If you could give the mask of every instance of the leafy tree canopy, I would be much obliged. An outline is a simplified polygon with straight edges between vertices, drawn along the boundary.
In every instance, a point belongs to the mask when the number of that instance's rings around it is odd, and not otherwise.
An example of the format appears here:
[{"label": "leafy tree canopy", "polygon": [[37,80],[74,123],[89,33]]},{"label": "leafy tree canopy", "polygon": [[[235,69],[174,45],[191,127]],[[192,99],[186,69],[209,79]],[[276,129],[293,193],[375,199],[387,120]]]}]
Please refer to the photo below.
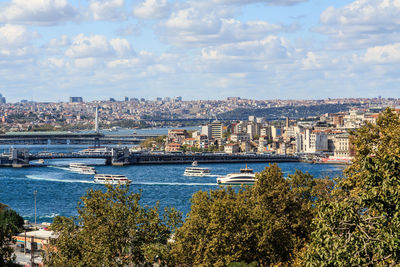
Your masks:
[{"label": "leafy tree canopy", "polygon": [[45,263],[49,266],[125,266],[136,263],[152,262],[153,258],[149,258],[155,253],[165,253],[168,249],[168,241],[174,228],[181,223],[181,216],[175,209],[166,209],[161,217],[158,205],[151,207],[144,207],[140,205],[140,193],[129,193],[129,186],[107,186],[106,192],[90,189],[78,204],[78,211],[79,215],[75,218],[56,217],[51,227],[60,236],[51,243],[56,249],[49,250]]},{"label": "leafy tree canopy", "polygon": [[291,262],[294,254],[298,252],[309,238],[313,213],[313,203],[318,197],[322,198],[332,185],[325,179],[315,179],[310,175],[299,171],[285,179],[281,170],[275,165],[271,165],[257,175],[257,181],[253,187],[244,187],[237,190],[231,187],[227,187],[207,192],[200,191],[193,195],[191,209],[182,227],[176,231],[172,252],[176,264],[180,264],[184,266],[226,266],[230,264],[234,266],[247,266],[237,264],[250,264],[254,262],[261,266]]},{"label": "leafy tree canopy", "polygon": [[399,116],[390,109],[386,109],[379,117],[376,124],[368,124],[353,133],[353,143],[356,155],[352,165],[345,172],[345,177],[336,184],[329,201],[322,201],[318,207],[318,212],[314,222],[315,230],[312,235],[312,241],[309,246],[305,258],[308,266],[337,266],[372,265],[386,266],[399,264],[400,260],[400,124]]},{"label": "leafy tree canopy", "polygon": [[0,266],[14,266],[13,261],[15,260],[15,256],[13,254],[13,250],[10,245],[12,241],[12,236],[13,236],[21,232],[23,229],[24,220],[18,213],[11,209],[9,209],[7,205],[0,203]]}]

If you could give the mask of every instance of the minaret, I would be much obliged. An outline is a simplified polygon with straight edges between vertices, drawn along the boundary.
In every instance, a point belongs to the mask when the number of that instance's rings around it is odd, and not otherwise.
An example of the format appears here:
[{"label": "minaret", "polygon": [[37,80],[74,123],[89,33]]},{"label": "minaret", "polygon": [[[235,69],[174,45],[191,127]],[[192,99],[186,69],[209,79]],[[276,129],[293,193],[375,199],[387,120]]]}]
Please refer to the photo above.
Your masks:
[{"label": "minaret", "polygon": [[96,111],[95,116],[95,132],[97,133],[99,132],[98,117],[98,107],[96,107],[96,109],[95,113]]}]

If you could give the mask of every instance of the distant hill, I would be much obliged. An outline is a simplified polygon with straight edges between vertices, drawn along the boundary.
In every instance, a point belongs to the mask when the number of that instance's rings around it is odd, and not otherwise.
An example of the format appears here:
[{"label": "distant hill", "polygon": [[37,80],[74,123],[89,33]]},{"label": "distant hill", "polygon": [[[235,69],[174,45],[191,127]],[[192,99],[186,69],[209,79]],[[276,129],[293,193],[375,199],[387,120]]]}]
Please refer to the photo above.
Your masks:
[{"label": "distant hill", "polygon": [[322,104],[324,105],[301,106],[288,106],[282,107],[262,108],[258,109],[250,108],[240,108],[227,112],[219,114],[218,117],[227,120],[232,119],[243,120],[247,120],[249,116],[263,117],[269,119],[282,119],[288,117],[291,119],[297,119],[309,117],[313,117],[322,115],[326,113],[335,113],[344,111],[348,111],[350,108],[361,105],[347,104]]}]

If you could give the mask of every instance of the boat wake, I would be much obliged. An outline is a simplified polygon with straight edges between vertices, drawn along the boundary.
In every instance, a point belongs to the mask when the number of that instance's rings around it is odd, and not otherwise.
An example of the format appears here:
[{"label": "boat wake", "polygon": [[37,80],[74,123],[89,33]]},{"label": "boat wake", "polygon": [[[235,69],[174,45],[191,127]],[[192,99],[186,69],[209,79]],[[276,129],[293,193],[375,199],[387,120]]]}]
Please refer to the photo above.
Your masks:
[{"label": "boat wake", "polygon": [[85,180],[66,179],[61,179],[45,177],[33,175],[26,175],[26,178],[33,180],[38,180],[51,182],[55,182],[72,183],[79,183],[94,184],[94,182],[93,181]]},{"label": "boat wake", "polygon": [[215,183],[187,183],[169,182],[145,182],[133,181],[129,184],[134,185],[142,185],[161,186],[215,186],[219,184]]},{"label": "boat wake", "polygon": [[54,166],[48,166],[46,167],[58,169],[69,171],[70,171],[70,169],[65,167],[56,166],[52,165]]}]

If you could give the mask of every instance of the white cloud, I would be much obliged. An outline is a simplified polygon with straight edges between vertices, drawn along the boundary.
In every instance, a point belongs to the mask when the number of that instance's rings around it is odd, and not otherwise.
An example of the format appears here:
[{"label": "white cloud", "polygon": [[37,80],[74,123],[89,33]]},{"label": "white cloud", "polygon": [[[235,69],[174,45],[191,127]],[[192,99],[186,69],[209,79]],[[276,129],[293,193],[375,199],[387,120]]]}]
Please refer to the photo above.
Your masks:
[{"label": "white cloud", "polygon": [[141,25],[139,24],[129,24],[117,30],[116,33],[117,34],[121,36],[125,36],[138,35],[141,33]]},{"label": "white cloud", "polygon": [[219,13],[223,10],[205,10],[193,7],[180,10],[172,14],[170,18],[160,25],[159,32],[162,40],[179,47],[192,46],[197,47],[201,47],[219,44],[255,40],[259,40],[271,33],[286,31],[292,28],[276,24],[271,24],[265,21],[253,21],[243,22],[230,18],[225,18]]},{"label": "white cloud", "polygon": [[243,4],[241,5],[256,3],[262,3],[267,5],[282,6],[286,6],[293,5],[309,1],[307,0],[211,0],[212,3],[219,4]]},{"label": "white cloud", "polygon": [[68,45],[70,45],[71,42],[69,37],[66,35],[62,35],[59,39],[53,38],[55,39],[51,39],[48,45],[49,47],[54,48],[64,47]]},{"label": "white cloud", "polygon": [[75,58],[87,58],[91,57],[95,58],[106,57],[119,57],[130,56],[133,52],[130,43],[126,39],[118,38],[108,41],[106,37],[102,35],[98,35],[86,36],[84,34],[80,34],[72,39],[72,43],[65,53],[68,57]]},{"label": "white cloud", "polygon": [[167,0],[145,0],[145,1],[141,3],[133,8],[133,14],[137,17],[141,19],[159,19],[164,18],[168,16],[170,11],[170,5]]},{"label": "white cloud", "polygon": [[12,0],[11,3],[3,5],[0,11],[0,22],[7,23],[13,23],[45,26],[58,24],[59,23],[75,19],[78,15],[77,10],[65,0]]},{"label": "white cloud", "polygon": [[130,43],[126,39],[116,38],[117,39],[112,39],[110,42],[110,44],[114,50],[117,55],[117,56],[122,57],[126,56],[130,56],[131,54],[132,49]]},{"label": "white cloud", "polygon": [[395,43],[397,44],[392,44],[383,46],[379,46],[368,48],[363,58],[365,62],[374,63],[382,63],[380,64],[389,63],[399,63],[400,61],[400,43]]},{"label": "white cloud", "polygon": [[99,57],[109,56],[111,53],[111,47],[108,42],[105,36],[99,35],[95,35],[88,37],[83,34],[80,34],[74,38],[72,44],[69,49],[65,53],[66,55],[73,58]]},{"label": "white cloud", "polygon": [[96,58],[90,57],[86,57],[88,58],[78,58],[74,60],[74,65],[78,68],[86,69],[90,69],[94,67],[99,67],[99,62]]},{"label": "white cloud", "polygon": [[51,57],[47,59],[47,65],[51,67],[62,68],[66,66],[66,62],[63,58],[59,58]]},{"label": "white cloud", "polygon": [[283,61],[293,56],[294,51],[286,39],[271,35],[267,37],[262,40],[254,41],[248,41],[232,44],[226,44],[218,46],[211,48],[206,48],[202,49],[202,57],[207,60],[254,60],[258,61],[263,60],[281,60]]},{"label": "white cloud", "polygon": [[322,26],[315,28],[315,31],[331,36],[334,41],[331,45],[337,48],[354,49],[366,48],[372,45],[381,45],[390,42],[400,41],[400,1],[396,0],[357,0],[341,8],[329,7],[321,14],[320,19]]},{"label": "white cloud", "polygon": [[125,4],[124,0],[91,0],[90,3],[89,8],[91,12],[91,14],[94,20],[122,20],[126,18],[126,15],[124,11]]},{"label": "white cloud", "polygon": [[37,33],[30,33],[25,26],[15,25],[10,25],[8,24],[1,27],[0,28],[0,47],[7,47],[11,48],[24,46],[29,44],[29,43],[33,38],[37,37]]}]

